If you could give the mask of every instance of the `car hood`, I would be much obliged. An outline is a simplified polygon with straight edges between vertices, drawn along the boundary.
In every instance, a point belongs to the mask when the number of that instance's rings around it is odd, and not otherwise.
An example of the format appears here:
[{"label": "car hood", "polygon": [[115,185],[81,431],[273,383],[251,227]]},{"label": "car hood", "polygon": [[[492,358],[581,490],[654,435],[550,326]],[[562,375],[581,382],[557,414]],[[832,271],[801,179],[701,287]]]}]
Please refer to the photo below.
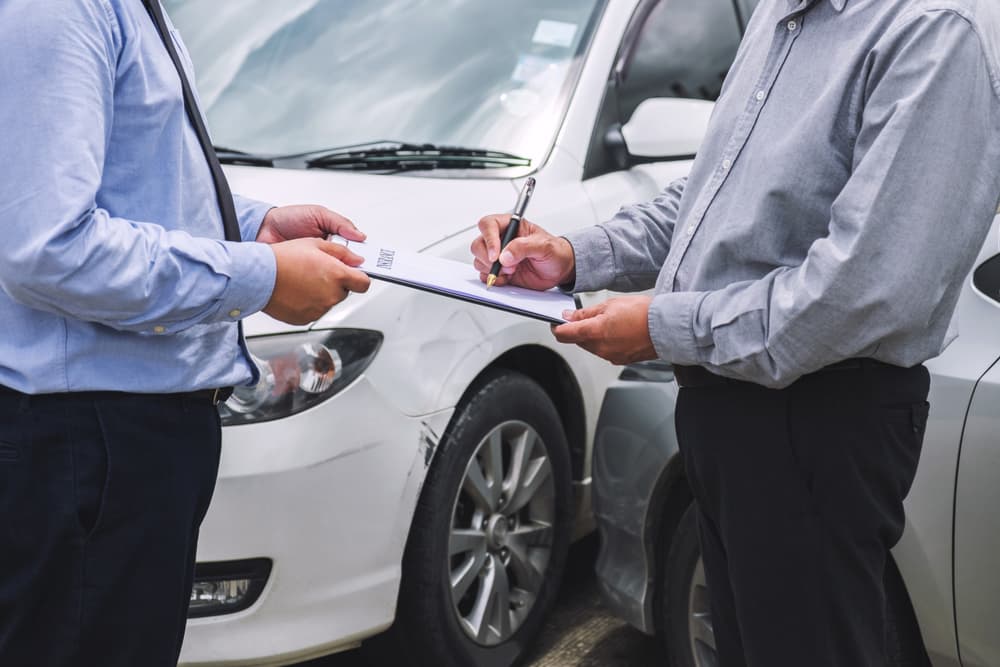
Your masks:
[{"label": "car hood", "polygon": [[393,240],[401,249],[422,250],[450,236],[473,227],[485,213],[509,209],[517,193],[510,180],[394,176],[309,170],[287,170],[270,168],[233,166],[225,168],[233,193],[279,205],[300,204],[321,204],[346,216],[370,236]]},{"label": "car hood", "polygon": [[[474,227],[483,214],[509,210],[517,191],[509,179],[449,178],[375,175],[314,170],[289,170],[257,167],[227,166],[225,170],[233,192],[279,206],[294,204],[321,204],[348,217],[363,231],[373,238],[390,239],[401,249],[424,250],[448,238]],[[307,327],[290,327],[261,314],[246,320],[246,334],[258,335],[300,330]]]}]

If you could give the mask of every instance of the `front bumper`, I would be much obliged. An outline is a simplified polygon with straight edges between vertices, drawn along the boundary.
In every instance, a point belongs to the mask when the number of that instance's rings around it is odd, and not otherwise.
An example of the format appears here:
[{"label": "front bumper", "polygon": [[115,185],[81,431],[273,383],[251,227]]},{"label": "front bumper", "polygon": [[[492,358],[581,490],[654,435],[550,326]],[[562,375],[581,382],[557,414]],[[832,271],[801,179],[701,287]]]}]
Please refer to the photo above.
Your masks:
[{"label": "front bumper", "polygon": [[224,429],[220,474],[213,501],[200,532],[198,563],[263,558],[273,560],[272,572],[258,601],[244,612],[189,620],[181,660],[184,665],[280,665],[348,648],[386,628],[392,622],[399,585],[401,560],[413,511],[433,450],[451,415],[451,409],[422,417],[403,416],[363,378],[317,408],[282,420]]}]

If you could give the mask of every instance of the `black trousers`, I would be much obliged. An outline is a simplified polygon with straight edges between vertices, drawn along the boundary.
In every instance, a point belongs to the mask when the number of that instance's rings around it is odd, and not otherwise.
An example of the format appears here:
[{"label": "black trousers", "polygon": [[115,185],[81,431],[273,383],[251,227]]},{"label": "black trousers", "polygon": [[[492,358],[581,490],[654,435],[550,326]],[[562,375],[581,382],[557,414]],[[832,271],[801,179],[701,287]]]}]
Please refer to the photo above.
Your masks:
[{"label": "black trousers", "polygon": [[677,404],[677,433],[698,509],[699,532],[721,667],[886,667],[884,574],[889,550],[900,539],[904,525],[903,501],[914,478],[927,419],[929,376],[923,365],[908,370],[865,360],[850,368],[836,368],[809,375],[780,391],[740,382],[681,388]]},{"label": "black trousers", "polygon": [[149,396],[108,393],[83,393],[32,397],[2,389],[0,393],[0,665],[7,667],[175,667],[185,628],[199,528],[213,492],[218,467],[221,432],[218,414],[210,399],[175,395]]}]

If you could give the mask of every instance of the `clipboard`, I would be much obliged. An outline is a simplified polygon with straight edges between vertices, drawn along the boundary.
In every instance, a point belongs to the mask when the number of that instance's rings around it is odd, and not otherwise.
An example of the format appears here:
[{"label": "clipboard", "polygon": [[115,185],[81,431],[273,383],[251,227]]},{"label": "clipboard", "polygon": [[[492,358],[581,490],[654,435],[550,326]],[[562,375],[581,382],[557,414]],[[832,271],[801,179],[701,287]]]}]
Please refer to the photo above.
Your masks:
[{"label": "clipboard", "polygon": [[370,239],[364,242],[351,241],[334,235],[330,240],[342,244],[365,260],[359,268],[372,278],[495,309],[543,321],[552,324],[562,324],[567,321],[561,316],[563,311],[581,308],[579,298],[558,290],[538,291],[509,285],[497,286],[487,289],[471,262],[462,262],[399,249],[385,243]]}]

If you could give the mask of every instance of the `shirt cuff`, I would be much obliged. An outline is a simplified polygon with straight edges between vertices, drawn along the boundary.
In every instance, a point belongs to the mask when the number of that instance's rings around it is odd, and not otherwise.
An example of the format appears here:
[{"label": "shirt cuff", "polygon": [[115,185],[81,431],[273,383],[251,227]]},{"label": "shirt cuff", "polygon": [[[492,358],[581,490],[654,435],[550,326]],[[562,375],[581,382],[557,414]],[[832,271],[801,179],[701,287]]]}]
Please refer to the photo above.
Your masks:
[{"label": "shirt cuff", "polygon": [[599,226],[593,226],[564,235],[574,250],[576,279],[574,284],[565,286],[564,290],[572,292],[589,292],[607,288],[617,276],[614,265],[614,257],[610,239],[605,229]]},{"label": "shirt cuff", "polygon": [[231,259],[230,280],[220,303],[219,313],[222,321],[237,321],[263,309],[271,299],[276,279],[276,261],[273,250],[266,244],[253,242],[225,242]]},{"label": "shirt cuff", "polygon": [[272,204],[259,201],[240,196],[234,196],[234,202],[241,233],[241,237],[244,242],[251,242],[256,240],[264,219],[269,211],[276,207]]},{"label": "shirt cuff", "polygon": [[648,311],[648,325],[651,339],[658,357],[673,364],[682,366],[701,365],[703,361],[699,352],[699,347],[694,328],[695,317],[708,292],[678,292],[658,295],[653,300]]}]

